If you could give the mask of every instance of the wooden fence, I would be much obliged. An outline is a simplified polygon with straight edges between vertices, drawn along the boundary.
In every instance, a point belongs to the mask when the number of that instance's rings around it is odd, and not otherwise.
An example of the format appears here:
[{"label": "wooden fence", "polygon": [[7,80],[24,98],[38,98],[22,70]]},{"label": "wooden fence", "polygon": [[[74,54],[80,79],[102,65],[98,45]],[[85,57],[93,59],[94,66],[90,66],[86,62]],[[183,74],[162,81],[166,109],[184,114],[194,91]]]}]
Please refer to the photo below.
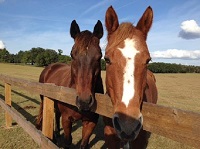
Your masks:
[{"label": "wooden fence", "polygon": [[[144,103],[143,106],[142,113],[144,117],[144,121],[143,128],[148,131],[171,139],[197,148],[200,146],[200,114],[188,111],[184,111],[179,109],[161,106],[148,103]],[[75,104],[76,93],[74,89],[58,86],[51,84],[45,84],[36,82],[26,81],[28,80],[14,78],[3,75],[0,75],[0,81],[3,81],[5,84],[5,103],[11,107],[11,86],[15,86],[27,91],[37,94],[41,94],[45,96],[44,100],[43,125],[43,129],[42,133],[49,138],[52,138],[53,134],[53,116],[54,102],[50,99],[55,99],[72,105],[76,105]],[[111,118],[113,114],[110,98],[106,95],[99,94],[95,94],[97,101],[97,108],[95,112],[101,115],[106,116]],[[6,114],[6,118],[7,126],[10,126],[11,122],[10,113]],[[40,146],[42,141],[36,141]],[[34,128],[30,131],[36,131]],[[13,117],[12,112],[11,115]]]}]

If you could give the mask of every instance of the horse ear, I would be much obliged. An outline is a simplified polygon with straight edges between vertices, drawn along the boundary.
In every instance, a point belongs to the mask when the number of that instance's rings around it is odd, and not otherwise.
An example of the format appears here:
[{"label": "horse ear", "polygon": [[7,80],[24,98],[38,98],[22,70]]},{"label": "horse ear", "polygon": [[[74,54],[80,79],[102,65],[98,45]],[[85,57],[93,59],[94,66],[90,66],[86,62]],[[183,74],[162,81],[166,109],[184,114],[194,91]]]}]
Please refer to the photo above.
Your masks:
[{"label": "horse ear", "polygon": [[108,34],[110,34],[114,32],[118,27],[119,26],[118,17],[115,11],[111,5],[107,10],[106,12],[105,21],[106,28],[108,32]]},{"label": "horse ear", "polygon": [[151,7],[149,6],[145,11],[143,15],[140,19],[138,23],[137,24],[136,28],[140,30],[144,33],[145,39],[146,41],[147,35],[152,25],[153,19],[153,11]]},{"label": "horse ear", "polygon": [[98,20],[95,26],[93,31],[93,35],[100,39],[102,38],[103,34],[103,26],[100,20]]},{"label": "horse ear", "polygon": [[71,37],[75,39],[78,33],[79,34],[80,33],[80,29],[78,25],[74,19],[71,24],[70,31]]}]

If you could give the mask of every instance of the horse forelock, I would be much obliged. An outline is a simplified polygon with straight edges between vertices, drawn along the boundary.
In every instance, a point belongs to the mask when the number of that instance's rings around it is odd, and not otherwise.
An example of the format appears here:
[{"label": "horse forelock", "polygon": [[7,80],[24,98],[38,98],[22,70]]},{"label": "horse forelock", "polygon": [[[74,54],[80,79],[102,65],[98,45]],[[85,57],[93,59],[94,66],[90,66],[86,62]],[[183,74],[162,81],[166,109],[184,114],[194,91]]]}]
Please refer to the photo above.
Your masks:
[{"label": "horse forelock", "polygon": [[87,52],[88,48],[87,48],[89,45],[91,41],[93,35],[90,31],[86,30],[84,31],[83,31],[76,37],[75,42],[74,49],[78,50],[77,53],[78,54],[88,53]]},{"label": "horse forelock", "polygon": [[121,23],[118,28],[111,36],[112,37],[108,39],[108,43],[109,42],[106,48],[106,51],[113,49],[113,47],[117,46],[123,41],[127,38],[133,38],[131,37],[135,34],[136,30],[136,29],[132,23],[128,22],[124,23]]}]

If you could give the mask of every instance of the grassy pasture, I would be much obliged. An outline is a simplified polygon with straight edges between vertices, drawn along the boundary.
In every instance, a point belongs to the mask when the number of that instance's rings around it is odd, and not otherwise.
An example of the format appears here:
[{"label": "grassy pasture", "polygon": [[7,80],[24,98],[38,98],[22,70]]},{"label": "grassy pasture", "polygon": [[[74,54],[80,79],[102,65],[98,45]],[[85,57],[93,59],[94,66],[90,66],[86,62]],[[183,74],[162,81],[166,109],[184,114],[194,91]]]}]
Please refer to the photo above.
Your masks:
[{"label": "grassy pasture", "polygon": [[[159,96],[158,104],[196,112],[200,112],[200,97],[199,93],[200,87],[199,80],[200,82],[200,74],[155,74],[156,77]],[[13,128],[9,129],[5,129],[4,112],[0,107],[0,149],[8,149],[17,148],[24,149],[26,148],[35,149],[39,148],[35,142],[23,131],[24,130],[14,123]],[[30,121],[33,122],[38,112],[40,100],[38,95],[29,94],[25,91],[21,90],[17,88],[12,88],[12,105],[24,116]],[[14,77],[37,81],[41,72],[44,68],[27,66],[18,65],[4,64],[0,63],[0,74],[5,74]],[[149,142],[148,149],[172,149],[170,148],[179,149],[191,149],[192,147],[187,146],[158,135],[152,134]],[[98,126],[91,138],[91,145],[93,149],[105,148],[103,138],[103,125],[101,117]],[[76,148],[79,146],[81,137],[81,122],[77,122],[79,123],[73,125],[73,143],[72,148]],[[0,84],[0,98],[4,98],[4,87],[1,81]],[[105,79],[105,72],[102,72],[103,79]]]}]

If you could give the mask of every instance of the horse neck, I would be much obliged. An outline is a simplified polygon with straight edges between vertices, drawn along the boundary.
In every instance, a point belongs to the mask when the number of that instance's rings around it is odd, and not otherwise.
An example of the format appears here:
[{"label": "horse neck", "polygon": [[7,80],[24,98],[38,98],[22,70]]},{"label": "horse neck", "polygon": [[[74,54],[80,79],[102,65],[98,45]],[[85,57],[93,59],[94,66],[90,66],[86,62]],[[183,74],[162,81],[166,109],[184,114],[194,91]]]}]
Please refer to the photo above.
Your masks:
[{"label": "horse neck", "polygon": [[145,89],[143,101],[152,103],[156,104],[157,102],[158,94],[156,84],[156,80],[154,74],[148,70],[147,75],[147,80],[146,89]]},{"label": "horse neck", "polygon": [[69,87],[71,88],[75,88],[75,81],[73,75],[72,77],[72,73],[71,75]]},{"label": "horse neck", "polygon": [[95,93],[100,93],[104,94],[103,82],[101,76],[101,72],[97,77],[97,78],[95,86]]}]

